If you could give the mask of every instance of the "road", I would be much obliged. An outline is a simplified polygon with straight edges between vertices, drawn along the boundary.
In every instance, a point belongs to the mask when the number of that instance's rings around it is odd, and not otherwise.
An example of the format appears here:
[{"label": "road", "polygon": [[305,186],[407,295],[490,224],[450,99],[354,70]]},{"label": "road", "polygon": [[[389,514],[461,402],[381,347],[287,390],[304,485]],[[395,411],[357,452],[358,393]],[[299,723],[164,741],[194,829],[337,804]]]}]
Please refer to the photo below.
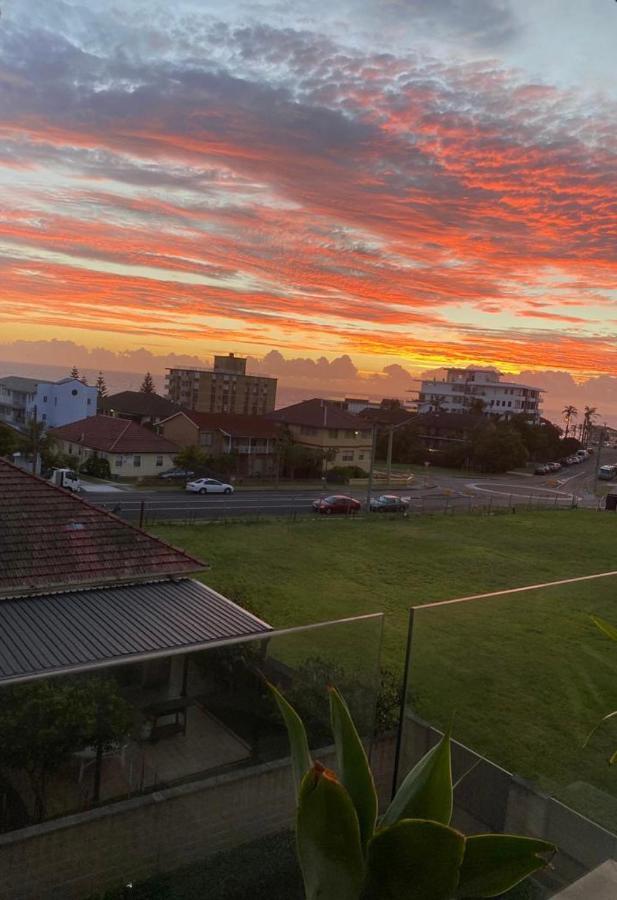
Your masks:
[{"label": "road", "polygon": [[[595,461],[593,457],[580,465],[566,468],[549,476],[528,476],[507,475],[482,478],[470,476],[469,480],[458,474],[421,477],[413,487],[388,489],[388,493],[397,493],[410,499],[410,512],[417,513],[514,505],[549,506],[563,506],[580,505],[596,507],[598,502],[593,492]],[[239,489],[232,495],[211,494],[202,496],[181,490],[123,490],[116,493],[89,491],[86,496],[89,501],[115,512],[127,520],[138,522],[143,511],[144,521],[193,521],[264,515],[282,516],[311,514],[312,501],[318,497],[333,493],[347,493],[362,501],[366,500],[366,488],[340,489],[333,486],[323,490],[261,490]],[[602,462],[617,462],[617,452],[603,454]],[[373,491],[374,497],[384,492],[383,487]]]}]

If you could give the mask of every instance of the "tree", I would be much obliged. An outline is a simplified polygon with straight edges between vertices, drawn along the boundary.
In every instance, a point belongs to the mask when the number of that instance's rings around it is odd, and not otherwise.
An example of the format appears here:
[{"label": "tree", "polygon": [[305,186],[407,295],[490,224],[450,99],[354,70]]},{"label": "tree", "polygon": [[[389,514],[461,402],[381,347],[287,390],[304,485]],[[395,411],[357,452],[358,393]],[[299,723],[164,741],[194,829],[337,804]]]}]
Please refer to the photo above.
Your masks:
[{"label": "tree", "polygon": [[147,372],[141,384],[140,391],[145,393],[152,394],[156,393],[154,382],[151,373]]},{"label": "tree", "polygon": [[597,408],[585,405],[584,410],[583,423],[581,435],[581,444],[586,445],[590,442],[593,425],[595,421],[599,418]]},{"label": "tree", "polygon": [[3,688],[0,710],[0,763],[13,769],[25,772],[35,797],[33,815],[35,821],[43,821],[47,812],[47,792],[50,777],[63,765],[71,754],[90,746],[106,749],[114,742],[122,739],[130,730],[132,721],[131,707],[118,695],[115,681],[96,678],[44,680]]},{"label": "tree", "polygon": [[70,373],[70,377],[78,380],[80,377],[78,368],[74,365],[71,370]]},{"label": "tree", "polygon": [[492,472],[501,472],[524,465],[528,458],[528,453],[519,432],[506,423],[499,422],[484,429],[478,436],[473,447],[473,463],[485,471]]},{"label": "tree", "polygon": [[95,384],[98,394],[100,398],[106,397],[108,393],[104,376],[102,372],[103,371],[99,371],[97,379]]},{"label": "tree", "polygon": [[576,419],[578,412],[577,408],[571,404],[565,406],[562,412],[566,426],[564,436],[565,439],[569,436],[571,423],[573,419]]},{"label": "tree", "polygon": [[87,377],[84,375],[82,375],[79,380],[80,380],[81,383],[85,385],[88,385]]},{"label": "tree", "polygon": [[37,461],[40,459],[42,471],[48,469],[57,452],[55,439],[50,435],[45,422],[33,419],[28,421],[26,432],[21,438],[21,442],[20,449],[33,458],[33,472],[37,467]]},{"label": "tree", "polygon": [[475,415],[479,416],[483,415],[485,408],[485,401],[479,397],[475,397],[469,404],[469,411],[471,415]]},{"label": "tree", "polygon": [[18,449],[19,440],[17,435],[10,427],[5,424],[0,422],[0,457],[8,457]]}]

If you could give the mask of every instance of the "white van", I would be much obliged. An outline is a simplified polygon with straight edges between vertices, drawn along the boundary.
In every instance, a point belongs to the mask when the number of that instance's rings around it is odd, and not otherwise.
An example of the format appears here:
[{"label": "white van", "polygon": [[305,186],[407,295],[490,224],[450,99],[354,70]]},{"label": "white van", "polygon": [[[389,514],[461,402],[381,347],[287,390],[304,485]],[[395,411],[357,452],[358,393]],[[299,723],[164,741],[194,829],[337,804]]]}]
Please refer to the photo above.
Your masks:
[{"label": "white van", "polygon": [[598,471],[598,478],[602,480],[610,480],[614,478],[617,474],[617,465],[601,465]]},{"label": "white van", "polygon": [[81,492],[81,484],[78,474],[73,470],[66,468],[60,469],[58,468],[53,470],[49,479],[51,483],[76,493]]}]

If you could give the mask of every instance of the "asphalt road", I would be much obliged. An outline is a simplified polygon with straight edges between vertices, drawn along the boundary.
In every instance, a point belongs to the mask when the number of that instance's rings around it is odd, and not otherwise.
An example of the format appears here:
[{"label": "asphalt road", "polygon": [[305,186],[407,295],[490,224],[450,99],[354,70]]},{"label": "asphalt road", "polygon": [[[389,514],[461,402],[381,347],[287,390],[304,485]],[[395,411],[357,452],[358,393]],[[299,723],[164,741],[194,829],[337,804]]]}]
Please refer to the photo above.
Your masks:
[{"label": "asphalt road", "polygon": [[[569,506],[574,504],[595,507],[598,501],[593,492],[595,467],[595,457],[580,465],[566,468],[546,476],[524,476],[508,475],[483,478],[442,474],[420,478],[414,487],[388,489],[387,493],[397,493],[409,499],[411,513],[424,513],[492,506]],[[205,495],[191,494],[180,488],[176,490],[119,491],[114,493],[99,493],[91,491],[83,495],[87,500],[115,512],[127,520],[138,522],[143,513],[144,521],[190,521],[219,519],[235,517],[304,515],[312,513],[312,500],[333,493],[347,493],[365,502],[367,489],[347,489],[330,486],[324,490],[263,490],[239,489],[232,495],[211,494]],[[617,452],[611,451],[603,454],[602,463],[617,462]],[[374,497],[384,492],[383,487],[373,491]]]}]

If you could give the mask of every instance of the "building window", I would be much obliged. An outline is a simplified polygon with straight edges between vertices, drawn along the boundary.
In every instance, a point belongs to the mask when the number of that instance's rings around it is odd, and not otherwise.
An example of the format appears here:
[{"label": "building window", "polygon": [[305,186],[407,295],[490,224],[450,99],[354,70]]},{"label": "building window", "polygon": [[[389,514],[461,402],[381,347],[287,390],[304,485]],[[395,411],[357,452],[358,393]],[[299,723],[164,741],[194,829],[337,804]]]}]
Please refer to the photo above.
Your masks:
[{"label": "building window", "polygon": [[199,437],[199,445],[203,447],[208,447],[212,445],[212,432],[200,432]]},{"label": "building window", "polygon": [[88,398],[87,401],[87,405],[91,405],[91,398]]},{"label": "building window", "polygon": [[363,461],[365,457],[366,456],[362,453],[360,453],[358,457],[359,462],[360,461]]},{"label": "building window", "polygon": [[44,395],[43,398],[43,402],[46,403],[47,403],[48,399],[47,395]]},{"label": "building window", "polygon": [[136,468],[141,467],[141,456],[139,455],[134,455],[133,462],[134,467]]},{"label": "building window", "polygon": [[73,389],[71,392],[72,396],[77,396],[78,392],[78,390],[77,389]]},{"label": "building window", "polygon": [[42,416],[42,421],[46,421],[47,417],[46,413],[43,413]]},{"label": "building window", "polygon": [[163,456],[161,455],[157,455],[156,460],[156,465],[157,467],[161,467],[163,464]]},{"label": "building window", "polygon": [[328,432],[328,436],[331,438],[338,438],[338,430],[336,429],[329,429]]},{"label": "building window", "polygon": [[116,456],[115,459],[115,467],[121,467],[123,462],[123,457],[121,456]]},{"label": "building window", "polygon": [[347,453],[343,453],[342,456],[342,461],[345,462],[351,462],[354,460],[354,456],[353,452],[349,452]]}]

